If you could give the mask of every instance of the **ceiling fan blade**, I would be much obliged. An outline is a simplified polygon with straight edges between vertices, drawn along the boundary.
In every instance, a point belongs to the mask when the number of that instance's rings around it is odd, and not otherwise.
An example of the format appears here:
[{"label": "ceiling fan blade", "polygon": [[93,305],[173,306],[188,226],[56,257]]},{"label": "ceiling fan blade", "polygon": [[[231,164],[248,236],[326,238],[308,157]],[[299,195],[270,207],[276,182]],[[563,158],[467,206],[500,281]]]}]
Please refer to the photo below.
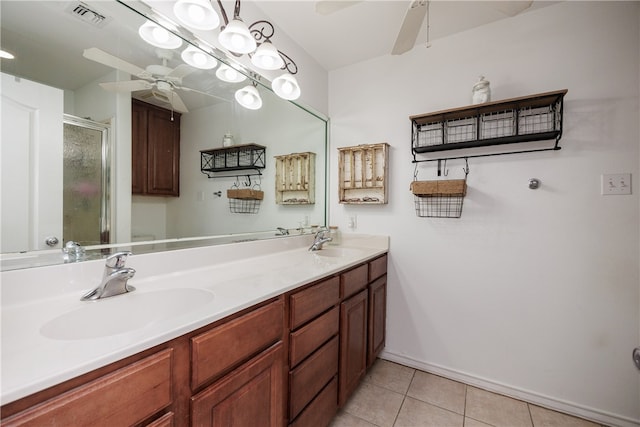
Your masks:
[{"label": "ceiling fan blade", "polygon": [[178,79],[181,79],[187,75],[192,73],[196,70],[192,67],[186,64],[180,64],[166,75],[166,77]]},{"label": "ceiling fan blade", "polygon": [[394,55],[400,55],[410,50],[415,46],[417,37],[422,26],[427,10],[427,0],[415,0],[412,1],[406,14],[395,43],[391,53]]},{"label": "ceiling fan blade", "polygon": [[226,98],[206,92],[186,87],[176,86],[175,85],[175,89],[183,90],[183,91],[187,92],[198,93],[203,95],[221,100],[228,102],[232,102],[232,99]]},{"label": "ceiling fan blade", "polygon": [[361,2],[361,0],[356,0],[352,1],[346,0],[319,0],[316,2],[315,9],[316,13],[323,15],[328,15],[338,11],[345,8]]},{"label": "ceiling fan blade", "polygon": [[143,69],[97,48],[93,47],[84,50],[83,55],[86,58],[110,67],[129,73],[129,74],[143,78],[149,78],[148,73]]},{"label": "ceiling fan blade", "polygon": [[527,9],[531,7],[533,0],[527,1],[504,1],[496,2],[495,8],[499,11],[509,16],[515,16]]},{"label": "ceiling fan blade", "polygon": [[165,93],[165,94],[168,98],[171,105],[173,109],[179,112],[184,113],[188,113],[188,109],[183,101],[177,93],[177,92],[172,90],[171,92]]},{"label": "ceiling fan blade", "polygon": [[102,88],[109,91],[120,92],[131,92],[151,89],[154,85],[144,80],[130,80],[128,81],[120,81],[114,82],[98,83]]}]

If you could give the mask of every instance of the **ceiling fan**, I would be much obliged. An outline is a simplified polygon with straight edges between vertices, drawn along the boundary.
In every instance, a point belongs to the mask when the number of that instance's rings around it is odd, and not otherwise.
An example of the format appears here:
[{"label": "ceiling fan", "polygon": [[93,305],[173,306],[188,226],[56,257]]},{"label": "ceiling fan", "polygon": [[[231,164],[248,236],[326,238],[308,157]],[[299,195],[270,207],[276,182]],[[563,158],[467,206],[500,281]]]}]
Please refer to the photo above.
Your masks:
[{"label": "ceiling fan", "polygon": [[184,113],[188,112],[186,105],[176,91],[196,92],[215,97],[208,93],[182,86],[182,78],[197,70],[186,64],[182,64],[172,69],[166,65],[170,57],[170,53],[158,49],[158,54],[163,64],[151,64],[144,69],[97,48],[93,47],[84,50],[83,55],[86,58],[121,71],[128,73],[138,78],[133,80],[100,83],[100,86],[106,90],[118,92],[129,92],[144,91],[142,98],[153,98],[163,103],[170,105],[173,110]]},{"label": "ceiling fan", "polygon": [[[430,0],[410,0],[407,11],[392,50],[391,54],[396,55],[400,55],[410,50],[415,46],[417,37],[423,24],[425,17],[429,18],[428,13]],[[323,15],[329,15],[345,8],[350,7],[366,0],[356,0],[352,1],[344,0],[317,0],[315,5],[316,13]],[[491,2],[493,7],[497,10],[509,16],[514,16],[532,6],[533,0],[517,0],[515,1],[497,1]],[[427,23],[427,40],[429,37]]]}]

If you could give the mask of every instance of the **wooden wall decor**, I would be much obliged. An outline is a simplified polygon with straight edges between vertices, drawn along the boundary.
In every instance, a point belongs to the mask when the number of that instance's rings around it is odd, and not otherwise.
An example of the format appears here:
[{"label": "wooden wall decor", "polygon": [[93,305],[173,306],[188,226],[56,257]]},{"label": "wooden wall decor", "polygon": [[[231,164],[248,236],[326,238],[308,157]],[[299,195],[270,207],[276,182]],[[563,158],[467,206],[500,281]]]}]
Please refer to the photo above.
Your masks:
[{"label": "wooden wall decor", "polygon": [[315,158],[316,154],[312,152],[304,152],[302,153],[295,153],[279,156],[275,156],[276,162],[276,176],[275,180],[276,200],[276,204],[290,205],[315,204]]},{"label": "wooden wall decor", "polygon": [[387,195],[388,171],[388,143],[378,143],[339,148],[339,202],[343,204],[385,204],[389,201]]}]

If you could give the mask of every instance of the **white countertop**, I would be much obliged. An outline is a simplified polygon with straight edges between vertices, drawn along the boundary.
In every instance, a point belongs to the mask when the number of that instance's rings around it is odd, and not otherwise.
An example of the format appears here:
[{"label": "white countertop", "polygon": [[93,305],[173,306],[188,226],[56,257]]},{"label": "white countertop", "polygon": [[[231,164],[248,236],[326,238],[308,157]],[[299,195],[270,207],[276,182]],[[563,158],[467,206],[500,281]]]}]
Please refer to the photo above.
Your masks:
[{"label": "white countertop", "polygon": [[[155,346],[218,320],[243,309],[354,265],[388,251],[388,237],[344,234],[341,246],[324,246],[340,256],[323,256],[307,250],[313,238],[309,235],[181,250],[133,256],[127,260],[127,266],[135,268],[138,273],[128,282],[137,289],[131,293],[93,302],[80,302],[80,297],[99,283],[104,265],[103,260],[2,272],[1,328],[2,332],[0,402],[5,404]],[[100,337],[64,338],[47,336],[45,325],[52,320],[94,307],[104,312],[113,308],[114,325],[131,322],[131,329],[105,334],[110,325],[95,325],[95,329],[103,331]],[[166,295],[176,295],[187,288],[196,289],[195,294],[208,296],[194,309],[180,310],[179,303],[159,306],[150,322],[130,311],[147,294],[169,290]],[[79,329],[90,329],[91,325],[78,325]]]}]

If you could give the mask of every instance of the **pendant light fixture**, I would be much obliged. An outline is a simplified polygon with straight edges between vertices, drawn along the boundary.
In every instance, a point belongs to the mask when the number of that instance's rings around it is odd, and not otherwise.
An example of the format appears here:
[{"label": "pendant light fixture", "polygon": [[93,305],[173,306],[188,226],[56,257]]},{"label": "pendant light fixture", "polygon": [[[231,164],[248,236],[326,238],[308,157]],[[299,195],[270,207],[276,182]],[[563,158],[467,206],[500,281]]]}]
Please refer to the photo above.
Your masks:
[{"label": "pendant light fixture", "polygon": [[217,70],[216,75],[220,80],[231,83],[237,83],[246,80],[246,76],[233,68],[225,64],[221,64]]},{"label": "pendant light fixture", "polygon": [[174,13],[180,22],[191,28],[201,30],[212,30],[218,28],[220,21],[219,16],[212,7],[208,0],[178,0],[174,5],[173,9]]},{"label": "pendant light fixture", "polygon": [[235,92],[235,98],[238,103],[244,107],[248,109],[255,110],[260,109],[262,105],[262,100],[258,91],[255,85],[248,85]]},{"label": "pendant light fixture", "polygon": [[301,90],[296,78],[292,74],[284,73],[278,77],[273,80],[272,84],[272,88],[277,95],[282,98],[288,100],[294,100],[299,98],[301,94]]},{"label": "pendant light fixture", "polygon": [[148,19],[139,29],[138,33],[144,41],[156,47],[167,49],[174,49],[178,48],[182,45],[182,41],[179,37],[172,33],[162,26]]},{"label": "pendant light fixture", "polygon": [[181,59],[188,64],[193,67],[201,69],[214,69],[217,65],[217,61],[215,58],[194,46],[188,46],[181,54]]},{"label": "pendant light fixture", "polygon": [[225,26],[224,30],[220,32],[218,39],[221,45],[226,49],[233,53],[242,54],[247,54],[256,50],[257,44],[250,32],[246,24],[238,17],[233,17],[235,18]]},{"label": "pendant light fixture", "polygon": [[252,55],[251,60],[254,65],[262,69],[269,70],[276,70],[282,68],[284,64],[284,61],[276,48],[268,38],[262,43],[260,45]]}]

